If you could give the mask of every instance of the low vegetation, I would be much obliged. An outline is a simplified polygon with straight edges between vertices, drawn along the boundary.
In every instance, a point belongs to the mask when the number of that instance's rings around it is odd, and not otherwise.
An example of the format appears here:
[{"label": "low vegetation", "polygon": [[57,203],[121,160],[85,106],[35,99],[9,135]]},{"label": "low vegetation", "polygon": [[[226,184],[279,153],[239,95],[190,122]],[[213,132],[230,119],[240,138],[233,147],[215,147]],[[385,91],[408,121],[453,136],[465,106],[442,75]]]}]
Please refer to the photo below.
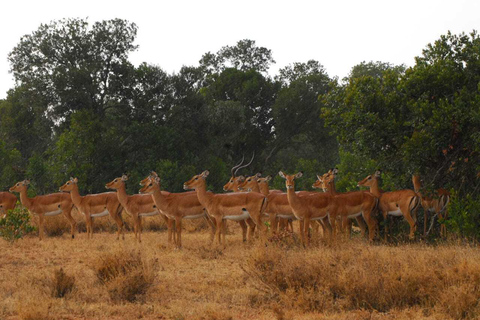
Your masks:
[{"label": "low vegetation", "polygon": [[114,240],[114,235],[106,232],[94,234],[94,238],[88,242],[85,234],[81,233],[73,240],[66,235],[40,241],[33,235],[12,243],[0,240],[0,249],[3,253],[0,259],[0,318],[47,319],[113,318],[176,319],[307,319],[314,318],[331,319],[474,319],[480,312],[480,254],[477,247],[450,242],[432,245],[406,243],[396,245],[368,244],[357,237],[330,244],[314,238],[312,248],[304,249],[294,235],[286,233],[262,243],[258,238],[253,244],[243,244],[237,224],[229,224],[228,247],[224,249],[210,244],[208,230],[197,231],[190,226],[185,233],[183,250],[175,250],[167,244],[166,232],[145,232],[142,244],[134,242],[133,234],[128,233],[125,240]]}]

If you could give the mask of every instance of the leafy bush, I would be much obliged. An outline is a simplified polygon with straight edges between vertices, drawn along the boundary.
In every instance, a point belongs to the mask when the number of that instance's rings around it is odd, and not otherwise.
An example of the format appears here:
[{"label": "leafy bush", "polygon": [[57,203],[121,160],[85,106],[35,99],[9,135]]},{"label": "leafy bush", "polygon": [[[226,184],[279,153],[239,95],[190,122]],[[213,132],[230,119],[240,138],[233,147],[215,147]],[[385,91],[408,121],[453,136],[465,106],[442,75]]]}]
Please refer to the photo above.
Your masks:
[{"label": "leafy bush", "polygon": [[444,221],[449,229],[456,233],[461,237],[465,237],[477,240],[480,238],[480,197],[477,195],[468,194],[464,196],[460,196],[457,192],[452,190],[450,201],[448,207],[448,219]]},{"label": "leafy bush", "polygon": [[23,236],[36,230],[34,226],[30,225],[30,216],[28,210],[24,208],[18,208],[18,207],[13,210],[9,211],[5,217],[0,220],[0,236],[6,240],[12,242],[23,237]]}]

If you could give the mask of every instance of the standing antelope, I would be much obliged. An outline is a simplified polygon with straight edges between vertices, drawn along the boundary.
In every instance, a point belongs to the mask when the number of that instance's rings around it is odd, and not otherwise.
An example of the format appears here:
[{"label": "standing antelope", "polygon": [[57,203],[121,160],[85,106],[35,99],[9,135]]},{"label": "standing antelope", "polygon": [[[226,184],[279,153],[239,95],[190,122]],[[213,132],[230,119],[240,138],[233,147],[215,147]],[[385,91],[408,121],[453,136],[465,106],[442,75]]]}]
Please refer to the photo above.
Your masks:
[{"label": "standing antelope", "polygon": [[279,175],[286,180],[287,198],[295,216],[300,222],[300,232],[302,243],[308,246],[309,242],[308,232],[310,221],[319,220],[323,220],[325,223],[325,227],[328,233],[332,236],[332,228],[328,222],[329,221],[324,220],[328,215],[328,210],[331,198],[330,194],[320,193],[313,193],[303,196],[298,196],[295,191],[295,179],[302,177],[304,173],[300,172],[294,175],[287,175],[280,171]]},{"label": "standing antelope", "polygon": [[141,243],[141,234],[142,230],[141,225],[141,217],[146,216],[151,216],[160,214],[150,195],[134,194],[136,195],[129,195],[126,193],[125,182],[129,178],[125,175],[121,176],[123,177],[117,178],[106,184],[106,188],[116,190],[117,196],[120,203],[127,212],[127,213],[131,215],[133,219],[134,227],[135,238]]},{"label": "standing antelope", "polygon": [[[271,179],[271,175],[261,179],[261,174],[257,173],[256,175],[245,178],[243,182],[239,184],[238,189],[260,193],[267,197],[267,205],[265,212],[269,217],[272,233],[276,233],[279,220],[280,219],[291,222],[295,217],[287,197],[287,194],[282,192],[270,192],[268,183]],[[292,232],[293,230],[293,226],[291,226]]]},{"label": "standing antelope", "polygon": [[37,214],[39,217],[39,237],[41,241],[44,236],[44,220],[45,216],[54,216],[63,213],[68,220],[71,226],[71,234],[72,240],[75,236],[76,222],[71,215],[71,211],[74,205],[69,194],[61,193],[56,193],[29,198],[27,194],[27,188],[30,183],[29,179],[24,181],[18,182],[8,190],[11,192],[16,192],[20,193],[20,200],[23,206],[26,207],[31,214]]},{"label": "standing antelope", "polygon": [[93,218],[105,216],[109,214],[113,218],[117,225],[117,241],[119,238],[121,232],[124,240],[123,223],[121,216],[122,207],[115,192],[109,192],[97,194],[91,194],[84,196],[79,195],[78,182],[78,178],[70,178],[70,180],[60,187],[60,191],[70,193],[72,201],[76,207],[84,216],[86,221],[87,237],[90,240],[93,236]]},{"label": "standing antelope", "polygon": [[[215,219],[216,225],[216,233],[215,235],[220,245],[223,241],[223,246],[225,246],[225,235],[226,231],[225,220],[233,220],[237,221],[244,220],[251,217],[263,234],[267,230],[261,221],[261,217],[265,211],[267,199],[263,195],[256,193],[243,193],[215,194],[207,191],[205,180],[209,174],[209,170],[204,172],[191,178],[190,180],[184,183],[184,190],[195,190],[199,200],[203,207],[207,209],[208,214]],[[222,231],[222,237],[220,237],[220,231]]]},{"label": "standing antelope", "polygon": [[413,240],[416,227],[416,223],[412,215],[412,213],[420,203],[420,197],[412,190],[407,189],[389,192],[381,192],[378,185],[378,179],[380,178],[381,172],[376,170],[375,174],[367,176],[366,178],[358,182],[358,186],[365,186],[370,187],[370,192],[375,196],[379,198],[379,210],[382,212],[385,222],[384,228],[385,232],[385,240],[387,240],[388,230],[388,215],[397,216],[402,216],[406,219],[410,226],[409,238]]},{"label": "standing antelope", "polygon": [[5,218],[8,212],[9,211],[14,209],[16,204],[17,198],[14,194],[7,192],[0,192],[0,215],[4,216]]},{"label": "standing antelope", "polygon": [[[427,212],[436,213],[432,218],[432,226],[433,224],[433,219],[438,215],[441,220],[447,217],[447,207],[450,197],[450,192],[445,189],[438,189],[434,195],[434,197],[429,196],[425,196],[421,193],[422,183],[421,178],[417,175],[413,175],[412,180],[414,187],[415,192],[420,196],[421,200],[421,204],[424,210],[424,231],[423,235],[426,236],[427,230]],[[446,226],[443,224],[441,224],[440,231],[441,236],[446,237]]]},{"label": "standing antelope", "polygon": [[[255,155],[253,152],[252,158],[248,164],[242,166],[244,160],[243,156],[240,163],[231,168],[231,173],[232,175],[229,181],[223,186],[223,190],[227,192],[230,191],[235,192],[239,192],[238,185],[244,181],[244,176],[235,176],[240,169],[248,167],[254,160]],[[237,221],[242,229],[242,236],[244,243],[248,238],[249,242],[253,236],[255,231],[256,225],[252,219],[248,218],[249,219]],[[246,235],[248,230],[248,236]],[[248,223],[248,228],[247,226]]]},{"label": "standing antelope", "polygon": [[[375,210],[378,204],[378,198],[369,192],[365,191],[357,191],[342,193],[338,193],[336,192],[334,180],[338,170],[335,169],[330,171],[322,177],[318,176],[316,177],[322,181],[322,186],[332,197],[329,210],[329,217],[334,233],[336,232],[335,225],[337,217],[340,217],[345,228],[347,225],[347,220],[355,218],[357,221],[362,231],[362,236],[364,236],[366,227],[365,222],[367,223],[369,232],[369,238],[371,242],[374,238],[377,227],[377,222],[374,216]],[[348,228],[349,234],[352,232],[349,224]]]},{"label": "standing antelope", "polygon": [[[176,229],[176,238],[175,242],[178,249],[182,247],[181,239],[182,225],[182,219],[189,219],[206,218],[206,213],[204,207],[201,205],[195,192],[175,193],[169,193],[167,196],[161,193],[160,177],[157,176],[152,179],[140,189],[140,193],[145,194],[151,194],[156,205],[162,214],[175,221]],[[212,224],[212,240],[214,229],[211,221],[207,216],[207,221]]]}]

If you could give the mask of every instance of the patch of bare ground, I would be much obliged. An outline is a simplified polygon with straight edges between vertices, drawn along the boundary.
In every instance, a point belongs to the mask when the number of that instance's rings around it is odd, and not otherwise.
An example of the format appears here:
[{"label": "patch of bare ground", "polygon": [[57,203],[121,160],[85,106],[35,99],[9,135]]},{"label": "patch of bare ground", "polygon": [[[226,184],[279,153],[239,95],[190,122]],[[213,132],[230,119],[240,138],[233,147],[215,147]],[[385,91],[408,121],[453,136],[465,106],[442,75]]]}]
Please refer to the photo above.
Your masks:
[{"label": "patch of bare ground", "polygon": [[359,239],[341,240],[334,244],[327,244],[321,241],[307,249],[302,248],[295,237],[287,235],[267,241],[255,240],[253,244],[242,243],[240,230],[232,224],[225,249],[210,243],[208,229],[189,225],[182,238],[184,249],[176,250],[167,244],[167,232],[144,231],[141,244],[135,243],[133,233],[127,233],[125,240],[115,240],[115,234],[107,232],[95,233],[93,239],[88,241],[82,232],[73,241],[66,232],[58,237],[47,237],[42,243],[35,237],[28,237],[13,244],[0,240],[0,319],[258,319],[473,319],[480,314],[480,254],[478,248],[452,244],[429,246],[418,244],[407,244],[395,246],[371,245]]}]

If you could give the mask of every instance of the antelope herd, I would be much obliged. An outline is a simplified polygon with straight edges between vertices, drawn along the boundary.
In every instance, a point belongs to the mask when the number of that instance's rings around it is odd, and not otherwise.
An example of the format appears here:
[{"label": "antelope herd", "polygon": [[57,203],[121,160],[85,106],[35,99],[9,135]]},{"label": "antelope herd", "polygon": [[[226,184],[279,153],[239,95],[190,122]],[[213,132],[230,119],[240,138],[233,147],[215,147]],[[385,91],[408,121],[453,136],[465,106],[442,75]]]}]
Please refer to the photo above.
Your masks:
[{"label": "antelope herd", "polygon": [[[243,158],[240,164],[232,168],[232,176],[224,187],[224,191],[234,191],[230,193],[215,193],[207,191],[206,180],[209,175],[209,170],[194,176],[183,184],[184,189],[192,191],[173,193],[161,190],[161,178],[153,171],[141,183],[140,194],[127,195],[125,183],[129,179],[124,175],[106,184],[105,188],[117,191],[80,196],[77,178],[72,178],[59,188],[61,192],[29,198],[26,193],[30,181],[26,180],[17,183],[6,192],[0,192],[0,212],[4,218],[8,211],[14,209],[17,199],[13,192],[20,193],[20,202],[32,214],[39,215],[39,238],[43,239],[45,217],[63,213],[71,225],[71,235],[74,239],[77,224],[71,213],[74,207],[84,215],[87,231],[87,238],[93,238],[93,218],[110,215],[117,225],[117,239],[124,238],[124,225],[121,214],[123,210],[132,217],[135,239],[141,243],[142,217],[160,215],[165,221],[168,228],[168,242],[181,248],[182,219],[205,219],[210,226],[212,243],[216,238],[220,245],[225,246],[226,220],[236,221],[241,224],[244,241],[250,241],[257,227],[261,236],[265,236],[268,231],[266,222],[268,219],[271,233],[275,233],[280,229],[293,229],[292,221],[298,220],[300,240],[307,247],[310,241],[309,227],[322,226],[324,237],[330,240],[335,239],[339,231],[350,236],[352,220],[356,220],[363,236],[372,241],[379,232],[378,217],[383,214],[385,241],[388,235],[388,216],[403,216],[410,226],[409,238],[413,239],[416,228],[416,212],[420,205],[424,209],[424,226],[423,235],[427,234],[428,213],[436,214],[432,217],[432,224],[435,217],[445,218],[450,195],[446,189],[439,189],[433,196],[421,194],[421,179],[417,174],[412,177],[414,190],[401,190],[385,192],[379,189],[379,171],[358,182],[358,186],[370,187],[369,191],[365,190],[341,193],[336,191],[335,180],[338,170],[333,169],[323,175],[318,175],[313,187],[324,191],[295,191],[295,181],[303,176],[303,173],[289,174],[280,171],[279,176],[285,179],[286,192],[268,189],[271,176],[263,177],[259,174],[246,177],[236,175],[239,169],[248,166],[253,161],[253,157],[249,164],[242,166]],[[446,232],[442,224],[441,235],[445,236]]]}]

